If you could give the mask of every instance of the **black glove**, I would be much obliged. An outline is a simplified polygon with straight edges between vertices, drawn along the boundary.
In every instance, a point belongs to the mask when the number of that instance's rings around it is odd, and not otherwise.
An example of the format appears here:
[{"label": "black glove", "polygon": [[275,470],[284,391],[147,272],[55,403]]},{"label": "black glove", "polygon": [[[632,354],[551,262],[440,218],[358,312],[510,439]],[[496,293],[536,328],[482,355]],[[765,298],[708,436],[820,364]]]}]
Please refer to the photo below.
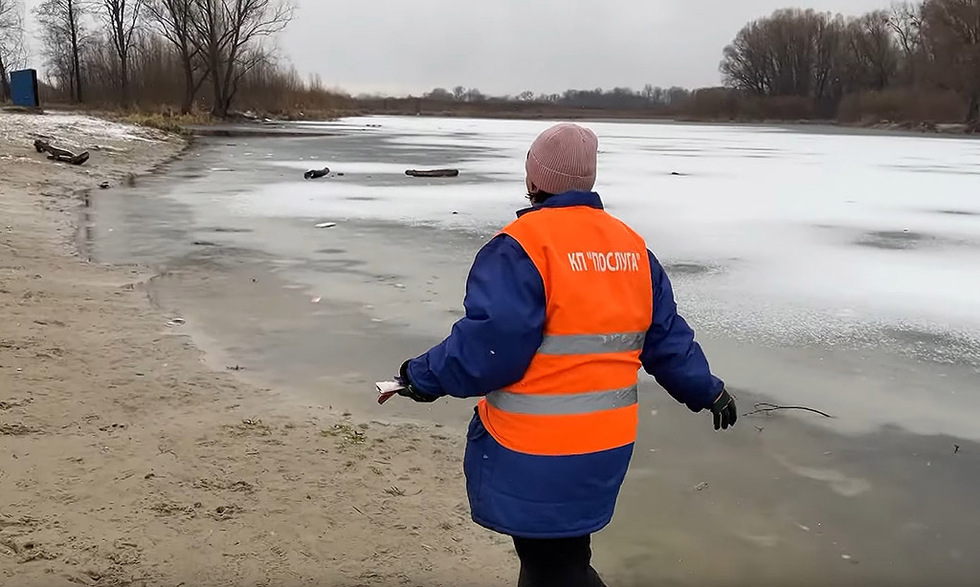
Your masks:
[{"label": "black glove", "polygon": [[397,393],[418,403],[431,403],[437,401],[439,397],[422,393],[418,389],[414,387],[408,375],[408,366],[410,361],[405,361],[400,368],[399,382],[405,387]]},{"label": "black glove", "polygon": [[712,405],[711,410],[713,414],[714,426],[714,430],[725,429],[734,426],[737,420],[737,409],[734,399],[724,388],[722,392]]}]

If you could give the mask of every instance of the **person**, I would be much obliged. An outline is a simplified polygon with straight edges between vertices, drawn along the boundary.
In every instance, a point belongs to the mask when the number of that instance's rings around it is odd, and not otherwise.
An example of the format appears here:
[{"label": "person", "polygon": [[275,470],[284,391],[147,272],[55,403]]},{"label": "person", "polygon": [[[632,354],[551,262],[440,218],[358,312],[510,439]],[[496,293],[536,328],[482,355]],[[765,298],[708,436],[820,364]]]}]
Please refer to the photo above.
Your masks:
[{"label": "person", "polygon": [[534,141],[526,158],[526,185],[531,206],[518,212],[518,218],[488,242],[476,256],[467,280],[463,316],[442,343],[400,367],[401,394],[421,403],[447,396],[462,398],[481,397],[468,429],[464,468],[472,518],[477,524],[512,537],[520,562],[519,587],[605,585],[591,565],[591,535],[609,524],[632,455],[638,424],[638,370],[644,367],[670,395],[694,412],[712,411],[715,430],[730,428],[737,420],[735,401],[713,374],[689,324],[678,314],[669,278],[640,235],[606,212],[595,191],[598,139],[591,130],[567,122],[546,130]]}]

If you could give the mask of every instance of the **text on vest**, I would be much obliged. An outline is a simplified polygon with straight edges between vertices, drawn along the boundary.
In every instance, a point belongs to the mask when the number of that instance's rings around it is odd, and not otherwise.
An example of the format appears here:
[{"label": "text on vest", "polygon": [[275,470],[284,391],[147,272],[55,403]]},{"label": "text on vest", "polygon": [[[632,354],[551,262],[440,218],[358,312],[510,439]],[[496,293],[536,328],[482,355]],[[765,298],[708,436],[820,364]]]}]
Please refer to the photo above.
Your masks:
[{"label": "text on vest", "polygon": [[640,254],[635,252],[607,252],[587,251],[567,253],[572,271],[577,272],[589,271],[606,272],[640,272]]}]

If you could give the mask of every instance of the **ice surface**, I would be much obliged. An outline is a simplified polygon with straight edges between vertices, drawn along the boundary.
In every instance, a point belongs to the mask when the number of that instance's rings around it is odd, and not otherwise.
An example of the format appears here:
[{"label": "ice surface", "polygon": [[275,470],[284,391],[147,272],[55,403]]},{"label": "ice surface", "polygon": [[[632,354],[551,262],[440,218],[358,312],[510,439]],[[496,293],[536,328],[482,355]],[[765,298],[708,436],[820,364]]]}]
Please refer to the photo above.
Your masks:
[{"label": "ice surface", "polygon": [[[598,187],[610,211],[639,229],[668,270],[683,314],[696,326],[715,367],[737,389],[795,405],[808,405],[848,417],[832,423],[864,431],[866,425],[899,424],[917,433],[978,437],[971,418],[980,404],[974,390],[980,362],[980,145],[971,139],[845,133],[840,131],[718,125],[595,123],[601,149]],[[436,341],[459,315],[463,279],[474,249],[526,206],[523,172],[526,150],[545,122],[449,120],[422,118],[369,118],[305,124],[343,132],[324,138],[255,138],[247,144],[213,140],[175,167],[174,175],[145,188],[154,200],[165,193],[179,203],[168,216],[138,205],[137,226],[158,225],[163,229],[157,240],[135,240],[120,249],[154,255],[177,248],[193,256],[216,254],[188,243],[212,241],[235,251],[255,251],[290,283],[307,288],[309,296],[365,306],[372,317]],[[406,178],[404,169],[424,166],[461,168],[459,179]],[[301,171],[325,166],[346,176],[305,182]],[[195,224],[200,235],[176,239],[169,226]],[[120,226],[111,220],[126,198],[99,213],[103,226]],[[217,166],[232,169],[230,173],[206,173]],[[326,231],[315,225],[338,223]]]},{"label": "ice surface", "polygon": [[[930,324],[957,331],[976,332],[980,325],[980,141],[919,136],[825,133],[756,126],[589,123],[600,137],[599,190],[610,212],[633,224],[666,264],[683,262],[688,267],[714,267],[713,271],[697,272],[697,288],[686,285],[688,271],[680,271],[678,288],[726,314],[737,313],[743,323],[760,314],[782,321],[789,329],[821,330],[808,311],[849,324],[856,318]],[[475,154],[457,165],[463,173],[493,179],[469,184],[409,182],[382,186],[340,182],[304,183],[299,181],[260,188],[236,200],[237,213],[252,215],[355,218],[441,225],[490,233],[509,221],[523,202],[523,164],[528,146],[548,122],[413,118],[362,118],[318,125],[371,134],[389,145],[405,149],[434,148]],[[394,161],[339,163],[336,169],[359,173],[396,174],[411,166]],[[299,170],[314,163],[289,161],[276,164]]]},{"label": "ice surface", "polygon": [[[938,338],[903,345],[939,363],[967,360],[980,367],[980,158],[980,141],[939,137],[859,134],[747,126],[622,123],[589,123],[601,138],[598,188],[610,212],[626,220],[643,235],[670,273],[682,309],[699,327],[754,342],[819,344],[838,348],[925,335]],[[247,146],[249,151],[275,154],[272,159],[249,158],[222,146],[200,165],[234,165],[235,173],[223,174],[220,185],[203,178],[184,183],[171,195],[196,209],[204,225],[252,225],[263,218],[302,219],[311,229],[316,223],[366,220],[457,229],[488,237],[513,218],[515,210],[527,205],[523,178],[526,150],[535,136],[550,123],[538,121],[496,121],[405,117],[348,119],[333,123],[303,123],[343,133],[339,136]],[[403,170],[427,166],[460,168],[458,179],[407,178]],[[299,172],[325,166],[346,176],[306,182]]]}]

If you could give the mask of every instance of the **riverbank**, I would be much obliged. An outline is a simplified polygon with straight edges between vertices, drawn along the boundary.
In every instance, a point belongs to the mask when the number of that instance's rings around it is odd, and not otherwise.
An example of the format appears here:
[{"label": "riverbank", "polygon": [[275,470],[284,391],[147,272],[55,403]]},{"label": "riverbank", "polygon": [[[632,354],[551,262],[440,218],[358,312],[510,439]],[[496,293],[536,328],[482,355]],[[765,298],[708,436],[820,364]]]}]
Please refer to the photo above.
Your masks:
[{"label": "riverbank", "polygon": [[[149,111],[125,113],[94,110],[93,114],[123,123],[185,136],[238,136],[287,135],[282,129],[283,123],[333,121],[346,117],[373,116],[419,116],[429,118],[465,118],[469,119],[531,121],[562,120],[662,124],[730,125],[787,128],[805,131],[809,129],[827,129],[842,133],[876,133],[900,135],[936,135],[958,137],[971,137],[980,134],[980,127],[975,123],[941,122],[908,120],[900,121],[848,122],[830,119],[731,119],[628,110],[622,111],[590,109],[550,109],[522,111],[467,109],[396,109],[351,107],[343,110],[278,113],[237,113],[225,120],[217,119],[206,113],[178,114]],[[311,131],[295,131],[295,136],[311,136]]]},{"label": "riverbank", "polygon": [[[145,285],[153,275],[146,267],[93,265],[74,255],[75,218],[84,194],[106,180],[112,185],[143,181],[137,176],[179,153],[183,142],[161,133],[74,115],[31,116],[0,114],[0,211],[0,395],[0,583],[20,586],[121,585],[283,585],[292,584],[369,585],[411,584],[446,585],[505,583],[514,573],[514,561],[506,541],[474,527],[468,520],[460,468],[462,449],[459,437],[429,426],[373,422],[269,390],[250,387],[230,373],[211,370],[183,330],[182,321],[149,305]],[[31,133],[51,134],[67,147],[89,149],[93,158],[83,168],[54,164],[33,152]]]}]

